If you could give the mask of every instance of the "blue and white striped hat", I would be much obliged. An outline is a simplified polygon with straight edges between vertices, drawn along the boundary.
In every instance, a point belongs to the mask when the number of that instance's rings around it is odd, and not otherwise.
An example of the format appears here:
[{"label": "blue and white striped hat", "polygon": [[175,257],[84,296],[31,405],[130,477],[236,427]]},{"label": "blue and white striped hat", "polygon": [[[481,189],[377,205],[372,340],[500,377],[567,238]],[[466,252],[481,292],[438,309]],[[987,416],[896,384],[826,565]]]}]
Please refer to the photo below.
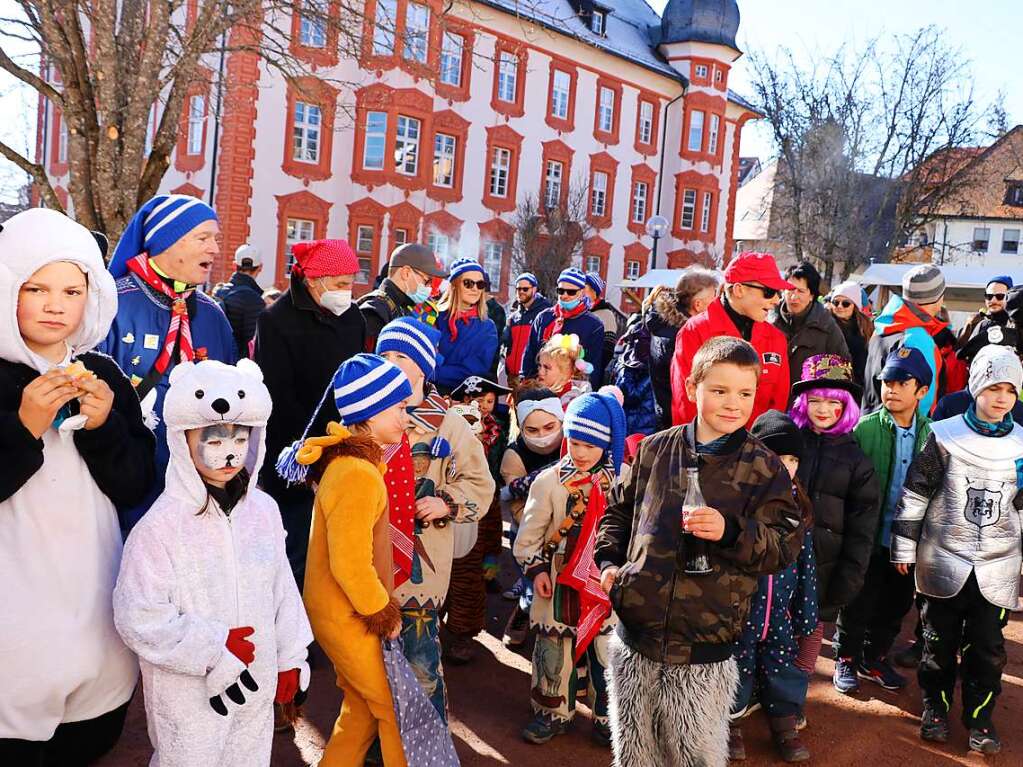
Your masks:
[{"label": "blue and white striped hat", "polygon": [[567,407],[563,426],[565,437],[569,439],[575,439],[601,448],[610,453],[616,475],[620,470],[624,457],[626,430],[626,418],[621,404],[614,394],[606,387],[599,392],[583,394],[572,401]]},{"label": "blue and white striped hat", "polygon": [[198,225],[209,220],[218,221],[215,211],[201,200],[189,195],[172,194],[155,196],[145,203],[135,214],[122,234],[108,268],[116,280],[127,273],[127,262],[144,251],[153,257],[167,250]]},{"label": "blue and white striped hat", "polygon": [[376,354],[381,355],[389,351],[402,353],[414,361],[422,371],[427,380],[432,380],[438,363],[437,349],[441,338],[441,331],[413,317],[401,317],[384,326],[377,338]]},{"label": "blue and white striped hat", "polygon": [[454,280],[463,274],[472,271],[484,272],[483,266],[476,260],[469,258],[459,258],[451,264],[448,277],[449,282],[454,282]]},{"label": "blue and white striped hat", "polygon": [[342,363],[336,372],[332,381],[335,404],[344,424],[349,425],[363,422],[412,396],[412,389],[407,377],[397,366],[376,355],[360,353]]},{"label": "blue and white striped hat", "polygon": [[525,281],[530,284],[535,288],[539,288],[537,277],[533,273],[529,272],[524,272],[519,274],[515,281],[516,284],[521,281]]},{"label": "blue and white striped hat", "polygon": [[586,276],[583,271],[575,267],[570,267],[563,270],[560,274],[557,281],[558,283],[565,282],[580,289],[586,288]]},{"label": "blue and white striped hat", "polygon": [[598,296],[603,296],[606,288],[606,283],[597,272],[588,272],[585,277],[586,283],[596,294]]}]

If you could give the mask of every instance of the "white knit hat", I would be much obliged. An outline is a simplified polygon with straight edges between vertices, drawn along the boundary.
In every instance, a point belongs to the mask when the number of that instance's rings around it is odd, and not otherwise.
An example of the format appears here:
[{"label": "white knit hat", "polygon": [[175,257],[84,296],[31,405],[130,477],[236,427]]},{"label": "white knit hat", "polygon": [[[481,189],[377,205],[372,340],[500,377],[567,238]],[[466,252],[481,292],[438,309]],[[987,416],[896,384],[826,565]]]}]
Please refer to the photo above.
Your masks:
[{"label": "white knit hat", "polygon": [[832,290],[831,295],[832,300],[836,297],[841,296],[852,302],[858,310],[862,310],[862,290],[859,284],[853,281],[846,281],[838,285]]},{"label": "white knit hat", "polygon": [[992,344],[980,348],[970,365],[969,382],[969,391],[974,400],[985,389],[998,383],[1011,383],[1018,393],[1023,386],[1023,366],[1012,347]]}]

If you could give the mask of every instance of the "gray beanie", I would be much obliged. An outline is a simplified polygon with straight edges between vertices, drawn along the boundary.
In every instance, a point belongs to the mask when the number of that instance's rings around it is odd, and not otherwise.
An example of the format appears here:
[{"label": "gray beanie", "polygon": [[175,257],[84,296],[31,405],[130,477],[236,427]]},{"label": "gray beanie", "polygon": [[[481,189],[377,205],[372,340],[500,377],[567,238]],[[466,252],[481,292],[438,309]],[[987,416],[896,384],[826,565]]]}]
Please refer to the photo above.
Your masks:
[{"label": "gray beanie", "polygon": [[906,300],[918,304],[930,304],[936,302],[944,295],[946,288],[944,276],[939,268],[931,264],[920,264],[904,274],[902,281],[902,297]]}]

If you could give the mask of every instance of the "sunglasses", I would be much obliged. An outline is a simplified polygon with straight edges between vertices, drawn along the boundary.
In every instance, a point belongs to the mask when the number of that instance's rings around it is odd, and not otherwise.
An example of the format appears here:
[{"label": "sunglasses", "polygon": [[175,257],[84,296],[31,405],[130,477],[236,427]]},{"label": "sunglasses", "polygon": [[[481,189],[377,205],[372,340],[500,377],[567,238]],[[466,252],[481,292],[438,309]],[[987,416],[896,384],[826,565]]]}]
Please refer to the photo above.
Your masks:
[{"label": "sunglasses", "polygon": [[743,286],[756,289],[760,291],[765,299],[770,299],[779,295],[781,291],[761,285],[752,283],[739,283]]},{"label": "sunglasses", "polygon": [[849,308],[855,306],[851,301],[843,300],[833,300],[832,302],[835,307],[844,309]]},{"label": "sunglasses", "polygon": [[465,277],[462,281],[462,286],[467,289],[470,289],[474,287],[480,290],[484,290],[486,286],[486,282],[483,280],[473,280]]},{"label": "sunglasses", "polygon": [[515,289],[517,293],[524,293],[529,292],[533,289],[530,285],[525,287],[516,287],[516,289]]},{"label": "sunglasses", "polygon": [[985,293],[985,300],[993,300],[1004,301],[1007,295],[1006,293]]},{"label": "sunglasses", "polygon": [[563,288],[556,288],[557,295],[562,296],[569,296],[569,297],[577,295],[580,291],[579,289],[575,289]]}]

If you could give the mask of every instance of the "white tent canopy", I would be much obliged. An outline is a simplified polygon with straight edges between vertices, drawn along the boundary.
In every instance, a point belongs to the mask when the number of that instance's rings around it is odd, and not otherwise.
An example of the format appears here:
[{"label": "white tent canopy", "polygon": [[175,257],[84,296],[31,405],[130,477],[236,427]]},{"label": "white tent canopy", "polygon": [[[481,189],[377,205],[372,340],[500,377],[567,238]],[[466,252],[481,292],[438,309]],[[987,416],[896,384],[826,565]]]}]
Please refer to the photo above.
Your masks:
[{"label": "white tent canopy", "polygon": [[[998,268],[971,266],[949,266],[939,265],[946,282],[946,287],[952,289],[984,289],[992,277],[1001,274],[1009,275],[1015,284],[1023,284],[1023,267]],[[901,287],[903,274],[919,264],[909,264],[871,264],[861,273],[852,275],[851,279],[866,287],[872,286]]]},{"label": "white tent canopy", "polygon": [[685,269],[652,269],[635,279],[624,279],[618,283],[619,287],[637,289],[654,288],[660,286],[670,287],[674,288],[678,280],[687,270]]}]

